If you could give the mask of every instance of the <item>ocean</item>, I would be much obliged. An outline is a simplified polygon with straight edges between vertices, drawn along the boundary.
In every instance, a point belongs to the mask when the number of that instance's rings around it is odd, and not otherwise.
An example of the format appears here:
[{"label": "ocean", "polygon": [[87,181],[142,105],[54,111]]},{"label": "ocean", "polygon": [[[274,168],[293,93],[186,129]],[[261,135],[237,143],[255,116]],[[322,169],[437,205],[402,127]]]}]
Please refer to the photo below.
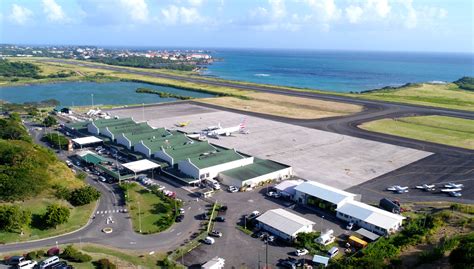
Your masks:
[{"label": "ocean", "polygon": [[453,81],[465,76],[474,76],[474,54],[442,53],[379,52],[287,50],[217,49],[212,52],[213,57],[223,59],[208,66],[206,70],[201,71],[203,75],[235,80],[278,85],[342,92],[356,92],[389,86],[399,86],[410,82]]}]

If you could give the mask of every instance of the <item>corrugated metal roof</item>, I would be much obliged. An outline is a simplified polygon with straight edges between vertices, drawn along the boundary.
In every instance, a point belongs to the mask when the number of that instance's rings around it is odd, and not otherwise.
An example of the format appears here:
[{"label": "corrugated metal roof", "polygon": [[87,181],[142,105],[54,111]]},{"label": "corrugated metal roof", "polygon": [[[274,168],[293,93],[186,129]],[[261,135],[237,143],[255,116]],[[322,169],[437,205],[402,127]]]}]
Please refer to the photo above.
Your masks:
[{"label": "corrugated metal roof", "polygon": [[284,181],[275,186],[274,188],[281,192],[284,192],[290,195],[294,195],[296,186],[297,186],[306,181],[303,180],[288,180]]},{"label": "corrugated metal roof", "polygon": [[269,160],[255,159],[254,163],[240,167],[235,168],[225,171],[221,172],[222,174],[238,180],[243,181],[258,177],[264,175],[284,169],[289,167]]},{"label": "corrugated metal roof", "polygon": [[330,259],[329,257],[322,256],[318,255],[314,255],[312,260],[314,263],[323,264],[326,266],[327,266]]},{"label": "corrugated metal roof", "polygon": [[312,181],[308,181],[299,185],[294,189],[297,191],[302,192],[307,194],[329,202],[334,204],[338,204],[343,201],[351,197],[355,197],[356,195],[327,185]]},{"label": "corrugated metal roof", "polygon": [[72,141],[80,145],[85,145],[90,144],[103,142],[103,140],[94,136],[86,136],[88,137],[83,137],[72,139]]},{"label": "corrugated metal roof", "polygon": [[230,149],[226,150],[208,153],[203,154],[197,157],[191,158],[190,159],[193,164],[199,168],[203,169],[204,168],[211,167],[217,165],[234,161],[245,158],[234,150]]},{"label": "corrugated metal roof", "polygon": [[296,233],[303,227],[307,225],[314,225],[315,223],[311,221],[299,216],[295,214],[280,208],[277,209],[269,210],[257,218],[257,220],[267,225],[288,235],[292,236]]},{"label": "corrugated metal roof", "polygon": [[405,219],[405,217],[395,214],[386,211],[357,201],[348,201],[336,210],[341,213],[346,214],[355,218],[362,220],[366,222],[388,230],[392,228],[398,224],[401,220]]},{"label": "corrugated metal roof", "polygon": [[122,164],[122,166],[123,166],[132,171],[135,173],[136,173],[149,170],[152,169],[157,168],[161,165],[159,165],[156,163],[146,159],[144,159],[142,160],[136,161]]}]

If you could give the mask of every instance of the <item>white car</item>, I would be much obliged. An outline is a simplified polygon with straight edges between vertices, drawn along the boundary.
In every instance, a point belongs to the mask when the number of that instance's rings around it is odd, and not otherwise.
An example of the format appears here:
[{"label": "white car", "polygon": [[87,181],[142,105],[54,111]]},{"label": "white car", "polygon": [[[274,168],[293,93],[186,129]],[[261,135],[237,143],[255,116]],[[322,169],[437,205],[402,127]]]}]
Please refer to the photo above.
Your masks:
[{"label": "white car", "polygon": [[233,193],[238,192],[238,188],[234,186],[229,186],[228,189],[229,192]]},{"label": "white car", "polygon": [[22,269],[31,269],[36,268],[34,267],[38,264],[36,263],[38,262],[30,260],[27,260],[23,261],[19,263],[17,268]]},{"label": "white car", "polygon": [[249,216],[250,218],[254,218],[259,216],[261,213],[258,211],[253,211]]},{"label": "white car", "polygon": [[303,256],[308,254],[310,252],[306,249],[297,249],[295,252],[296,255],[299,256]]},{"label": "white car", "polygon": [[346,227],[347,230],[352,230],[354,226],[354,223],[353,222],[349,222],[347,226]]},{"label": "white car", "polygon": [[184,208],[179,208],[179,213],[181,214],[185,214],[185,212]]},{"label": "white car", "polygon": [[215,243],[215,239],[211,237],[209,237],[209,236],[205,238],[203,242],[206,244],[211,245]]}]

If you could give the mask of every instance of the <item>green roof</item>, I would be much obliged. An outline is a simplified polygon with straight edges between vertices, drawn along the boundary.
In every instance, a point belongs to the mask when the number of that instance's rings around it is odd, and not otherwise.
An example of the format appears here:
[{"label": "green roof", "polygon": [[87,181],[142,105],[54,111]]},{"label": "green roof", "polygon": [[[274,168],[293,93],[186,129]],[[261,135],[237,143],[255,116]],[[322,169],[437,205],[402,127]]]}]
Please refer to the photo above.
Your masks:
[{"label": "green roof", "polygon": [[67,128],[74,130],[86,129],[88,124],[91,123],[88,121],[84,121],[82,122],[78,122],[67,124],[66,125]]},{"label": "green roof", "polygon": [[261,176],[284,169],[288,167],[282,164],[268,160],[264,160],[255,158],[254,163],[244,166],[236,168],[221,172],[222,174],[238,180],[243,181],[260,176]]},{"label": "green roof", "polygon": [[168,136],[171,134],[164,128],[157,128],[159,129],[144,130],[146,131],[136,132],[132,132],[124,133],[124,134],[130,141],[132,146],[138,143],[142,140],[151,139],[149,138],[153,139],[153,137],[158,138],[165,137],[163,136]]},{"label": "green roof", "polygon": [[108,130],[114,135],[118,135],[122,133],[136,133],[145,132],[153,130],[148,124],[144,123],[135,123],[133,124],[124,124],[112,126],[108,126]]},{"label": "green roof", "polygon": [[87,163],[98,164],[102,162],[104,162],[108,161],[107,159],[100,156],[96,154],[90,153],[88,153],[80,157],[81,159]]},{"label": "green roof", "polygon": [[102,128],[115,126],[120,125],[124,125],[137,124],[130,118],[121,118],[117,119],[113,118],[111,119],[98,119],[93,121],[94,124],[100,129]]},{"label": "green roof", "polygon": [[143,140],[143,143],[153,152],[151,153],[161,150],[161,147],[168,148],[180,145],[184,145],[186,143],[190,143],[192,140],[180,133],[171,132],[171,135],[164,137],[160,137],[150,138],[146,140]]},{"label": "green roof", "polygon": [[214,153],[207,154],[192,158],[190,158],[192,163],[199,168],[205,168],[233,161],[241,159],[245,158],[244,157],[232,149],[228,149],[228,150],[219,151]]},{"label": "green roof", "polygon": [[182,145],[175,146],[170,148],[165,148],[166,153],[173,158],[175,163],[185,159],[198,157],[202,155],[216,151],[216,148],[211,145],[207,142],[193,142],[193,143]]}]

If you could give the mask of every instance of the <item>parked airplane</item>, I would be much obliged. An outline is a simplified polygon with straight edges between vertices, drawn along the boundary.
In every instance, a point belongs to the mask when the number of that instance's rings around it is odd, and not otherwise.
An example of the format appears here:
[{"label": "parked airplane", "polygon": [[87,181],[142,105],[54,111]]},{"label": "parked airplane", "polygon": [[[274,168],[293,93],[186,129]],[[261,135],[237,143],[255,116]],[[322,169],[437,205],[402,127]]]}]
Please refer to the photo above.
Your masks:
[{"label": "parked airplane", "polygon": [[447,193],[454,192],[458,192],[463,190],[460,188],[445,188],[447,189],[442,189],[439,191],[444,192],[449,192]]},{"label": "parked airplane", "polygon": [[395,186],[391,186],[386,189],[389,191],[393,191],[397,193],[407,193],[409,191],[407,186],[403,187],[402,187],[398,185],[393,185]]},{"label": "parked airplane", "polygon": [[216,126],[210,126],[203,130],[206,134],[207,136],[215,138],[218,138],[218,136],[229,136],[233,133],[238,132],[244,133],[248,132],[245,128],[245,117],[239,125],[225,128],[221,127],[220,123]]},{"label": "parked airplane", "polygon": [[187,126],[190,122],[191,121],[187,121],[185,122],[179,122],[176,124],[174,125],[177,127],[183,127]]},{"label": "parked airplane", "polygon": [[465,186],[462,184],[457,184],[452,182],[448,182],[450,183],[444,185],[444,187],[449,188],[462,188]]},{"label": "parked airplane", "polygon": [[421,185],[416,186],[417,189],[421,189],[425,191],[434,191],[435,189],[435,185],[433,184],[431,185],[425,184]]}]

